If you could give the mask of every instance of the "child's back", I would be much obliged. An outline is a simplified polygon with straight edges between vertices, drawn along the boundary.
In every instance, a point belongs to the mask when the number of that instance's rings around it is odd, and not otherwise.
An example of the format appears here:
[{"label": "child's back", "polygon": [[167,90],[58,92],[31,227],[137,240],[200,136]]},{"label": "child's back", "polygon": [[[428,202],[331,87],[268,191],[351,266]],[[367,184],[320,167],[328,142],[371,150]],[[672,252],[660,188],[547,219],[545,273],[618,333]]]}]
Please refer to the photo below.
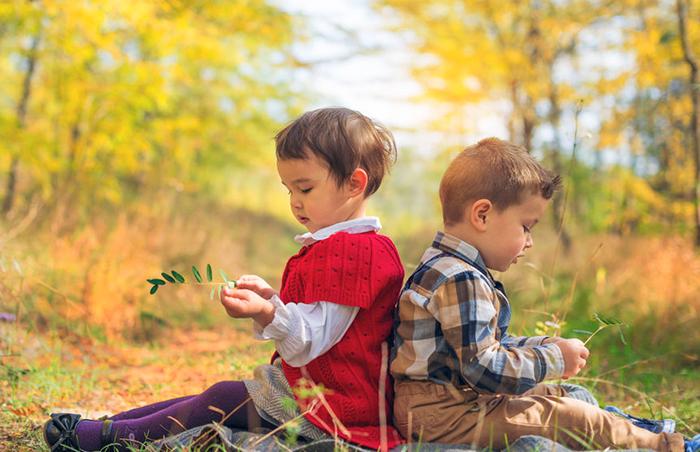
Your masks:
[{"label": "child's back", "polygon": [[450,164],[441,181],[440,198],[443,210],[444,232],[439,232],[400,296],[391,367],[395,381],[394,422],[399,431],[408,439],[432,442],[471,444],[500,450],[523,435],[545,436],[575,449],[621,447],[683,451],[683,438],[680,434],[653,433],[599,408],[568,396],[567,389],[560,385],[540,384],[546,379],[574,377],[585,365],[589,352],[580,340],[542,337],[512,337],[507,334],[511,314],[509,301],[501,284],[493,279],[488,269],[505,271],[533,245],[530,231],[538,221],[559,181],[540,166],[524,149],[496,139],[487,139],[467,148]]}]

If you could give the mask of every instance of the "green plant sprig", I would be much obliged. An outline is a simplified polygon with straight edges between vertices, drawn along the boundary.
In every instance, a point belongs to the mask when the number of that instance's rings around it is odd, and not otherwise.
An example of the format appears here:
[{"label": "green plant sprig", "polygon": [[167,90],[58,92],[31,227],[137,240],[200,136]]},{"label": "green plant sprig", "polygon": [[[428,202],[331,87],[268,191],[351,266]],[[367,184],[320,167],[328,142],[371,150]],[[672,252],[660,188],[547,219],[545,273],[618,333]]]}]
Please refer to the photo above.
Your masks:
[{"label": "green plant sprig", "polygon": [[172,269],[170,273],[164,272],[161,273],[162,278],[152,278],[145,280],[151,285],[149,294],[155,295],[160,286],[164,286],[169,283],[172,284],[189,284],[213,286],[210,293],[210,299],[213,299],[218,289],[218,297],[224,286],[232,288],[236,287],[237,281],[229,278],[223,270],[219,269],[219,273],[224,283],[213,281],[213,272],[211,264],[207,264],[206,269],[206,283],[199,270],[194,264],[192,267],[192,273],[196,282],[192,283],[188,283],[185,277],[180,273]]},{"label": "green plant sprig", "polygon": [[594,313],[593,317],[598,323],[598,328],[593,332],[581,330],[575,330],[575,332],[579,332],[589,334],[589,337],[584,341],[584,345],[588,344],[589,341],[599,332],[606,328],[611,327],[617,327],[620,337],[621,342],[626,345],[627,344],[622,331],[623,322],[615,318],[611,317],[604,316],[598,313]]}]

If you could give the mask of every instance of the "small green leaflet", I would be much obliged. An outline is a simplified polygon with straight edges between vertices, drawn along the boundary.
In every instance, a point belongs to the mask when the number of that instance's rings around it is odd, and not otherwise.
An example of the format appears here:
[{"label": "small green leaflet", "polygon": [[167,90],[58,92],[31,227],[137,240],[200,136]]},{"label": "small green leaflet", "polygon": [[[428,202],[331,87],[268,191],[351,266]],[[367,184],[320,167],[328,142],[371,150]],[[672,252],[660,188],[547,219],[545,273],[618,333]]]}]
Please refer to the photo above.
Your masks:
[{"label": "small green leaflet", "polygon": [[147,279],[147,282],[154,285],[165,285],[165,281],[155,278],[157,279]]},{"label": "small green leaflet", "polygon": [[219,269],[219,272],[221,276],[225,283],[228,282],[228,278],[224,271],[221,269]]},{"label": "small green leaflet", "polygon": [[171,276],[168,274],[164,272],[161,273],[161,274],[165,280],[166,280],[171,283],[175,283],[175,279]]},{"label": "small green leaflet", "polygon": [[212,269],[211,265],[207,263],[207,267],[206,271],[207,275],[207,279],[210,283],[211,282],[213,278]]},{"label": "small green leaflet", "polygon": [[177,272],[173,270],[172,273],[175,279],[180,283],[185,283],[185,279],[182,275]]},{"label": "small green leaflet", "polygon": [[152,295],[156,293],[158,289],[158,285],[153,285],[150,290],[150,294]]},{"label": "small green leaflet", "polygon": [[192,266],[192,272],[194,276],[198,283],[202,283],[202,278],[200,273],[196,266]]}]

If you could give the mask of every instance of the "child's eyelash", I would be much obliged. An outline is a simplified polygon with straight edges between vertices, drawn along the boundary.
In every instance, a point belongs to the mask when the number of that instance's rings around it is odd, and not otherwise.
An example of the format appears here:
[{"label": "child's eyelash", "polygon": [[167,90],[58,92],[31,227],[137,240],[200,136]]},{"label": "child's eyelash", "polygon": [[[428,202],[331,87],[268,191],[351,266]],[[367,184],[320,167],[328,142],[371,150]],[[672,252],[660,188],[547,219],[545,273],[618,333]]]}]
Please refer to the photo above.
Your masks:
[{"label": "child's eyelash", "polygon": [[313,188],[309,188],[300,190],[302,193],[307,193],[311,191],[312,189]]}]

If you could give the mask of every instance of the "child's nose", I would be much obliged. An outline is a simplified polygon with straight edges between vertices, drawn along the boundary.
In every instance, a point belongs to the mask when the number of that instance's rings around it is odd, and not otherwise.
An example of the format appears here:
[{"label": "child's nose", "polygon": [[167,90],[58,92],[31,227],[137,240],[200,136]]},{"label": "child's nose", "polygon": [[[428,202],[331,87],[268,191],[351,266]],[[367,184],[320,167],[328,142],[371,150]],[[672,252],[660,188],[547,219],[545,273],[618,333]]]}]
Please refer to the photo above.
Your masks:
[{"label": "child's nose", "polygon": [[290,198],[290,204],[293,208],[297,208],[298,209],[302,207],[302,204],[300,200],[296,195],[292,194]]},{"label": "child's nose", "polygon": [[524,248],[526,249],[531,248],[534,244],[534,242],[531,235],[529,234],[528,234],[526,239],[525,246]]}]

